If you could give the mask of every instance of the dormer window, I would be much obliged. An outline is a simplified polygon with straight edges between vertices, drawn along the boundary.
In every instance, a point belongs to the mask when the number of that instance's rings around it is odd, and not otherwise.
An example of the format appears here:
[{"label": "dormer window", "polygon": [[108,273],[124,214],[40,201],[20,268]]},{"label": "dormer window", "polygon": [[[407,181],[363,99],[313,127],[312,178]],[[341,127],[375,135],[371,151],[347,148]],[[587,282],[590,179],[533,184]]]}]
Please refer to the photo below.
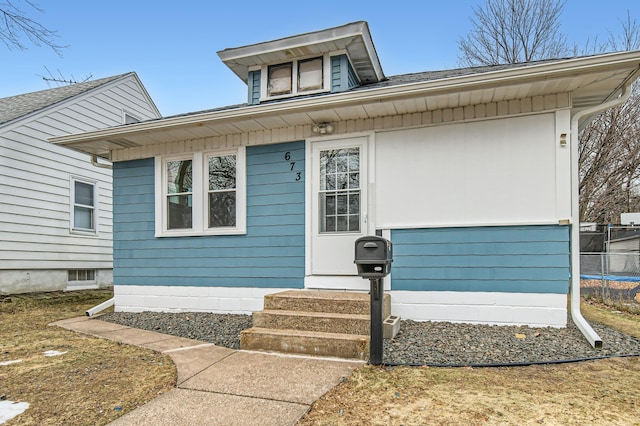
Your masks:
[{"label": "dormer window", "polygon": [[323,58],[319,57],[300,61],[298,63],[298,92],[313,90],[319,90],[323,88]]},{"label": "dormer window", "polygon": [[285,95],[295,95],[303,93],[325,91],[330,89],[324,87],[324,57],[316,57],[302,60],[294,60],[290,62],[267,66],[266,79],[266,93],[263,93],[263,97],[269,98],[278,97]]},{"label": "dormer window", "polygon": [[345,92],[362,84],[376,83],[385,80],[366,21],[360,21],[337,27],[276,40],[228,49],[217,52],[221,59],[239,78],[247,84],[247,105],[257,105],[265,101],[279,100],[302,95]]},{"label": "dormer window", "polygon": [[269,66],[268,73],[268,96],[274,96],[292,93],[292,75],[293,63],[288,63],[271,66]]}]

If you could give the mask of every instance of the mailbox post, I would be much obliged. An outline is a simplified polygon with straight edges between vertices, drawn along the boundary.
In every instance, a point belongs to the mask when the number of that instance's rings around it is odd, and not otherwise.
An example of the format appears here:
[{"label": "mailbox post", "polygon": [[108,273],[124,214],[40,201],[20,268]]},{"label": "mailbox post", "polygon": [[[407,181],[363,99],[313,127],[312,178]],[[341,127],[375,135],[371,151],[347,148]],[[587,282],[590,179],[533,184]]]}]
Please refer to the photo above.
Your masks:
[{"label": "mailbox post", "polygon": [[375,365],[382,364],[383,352],[383,288],[382,279],[389,274],[391,268],[392,256],[392,246],[391,242],[383,238],[375,236],[364,236],[355,241],[355,255],[354,262],[357,267],[358,275],[366,279],[370,279],[370,352],[369,363]]}]

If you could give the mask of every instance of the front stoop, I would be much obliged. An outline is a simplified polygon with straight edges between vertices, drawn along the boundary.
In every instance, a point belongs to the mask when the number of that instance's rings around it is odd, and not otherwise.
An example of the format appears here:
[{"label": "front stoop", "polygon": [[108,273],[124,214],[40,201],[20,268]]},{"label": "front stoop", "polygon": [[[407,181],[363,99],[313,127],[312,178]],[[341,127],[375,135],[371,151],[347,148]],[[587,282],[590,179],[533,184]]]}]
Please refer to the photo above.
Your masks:
[{"label": "front stoop", "polygon": [[[292,290],[264,296],[264,311],[253,313],[253,328],[240,332],[240,349],[262,351],[266,351],[367,360],[369,355],[370,311],[370,297],[368,293]],[[390,317],[390,295],[384,294],[383,313],[385,318]]]}]

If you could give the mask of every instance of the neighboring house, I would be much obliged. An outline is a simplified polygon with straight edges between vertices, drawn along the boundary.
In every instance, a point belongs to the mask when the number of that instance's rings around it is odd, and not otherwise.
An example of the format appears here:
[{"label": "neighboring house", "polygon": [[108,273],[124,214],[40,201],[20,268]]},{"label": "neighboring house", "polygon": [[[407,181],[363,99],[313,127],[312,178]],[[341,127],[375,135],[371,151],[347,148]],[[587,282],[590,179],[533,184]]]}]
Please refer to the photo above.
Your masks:
[{"label": "neighboring house", "polygon": [[224,63],[249,86],[246,104],[56,138],[52,141],[114,162],[114,284],[116,309],[123,311],[161,310],[174,311],[252,312],[263,308],[263,295],[287,289],[331,289],[369,291],[369,282],[355,275],[354,242],[360,236],[379,234],[392,241],[394,258],[391,273],[385,280],[394,313],[405,319],[566,326],[570,270],[579,264],[579,217],[577,213],[577,131],[590,115],[619,99],[638,75],[639,51],[534,63],[417,73],[390,77],[384,75],[365,21],[335,28],[218,52]]},{"label": "neighboring house", "polygon": [[108,163],[94,161],[98,166],[92,164],[90,156],[48,142],[49,138],[161,117],[160,114],[135,72],[0,99],[0,294],[112,286],[112,172]]}]

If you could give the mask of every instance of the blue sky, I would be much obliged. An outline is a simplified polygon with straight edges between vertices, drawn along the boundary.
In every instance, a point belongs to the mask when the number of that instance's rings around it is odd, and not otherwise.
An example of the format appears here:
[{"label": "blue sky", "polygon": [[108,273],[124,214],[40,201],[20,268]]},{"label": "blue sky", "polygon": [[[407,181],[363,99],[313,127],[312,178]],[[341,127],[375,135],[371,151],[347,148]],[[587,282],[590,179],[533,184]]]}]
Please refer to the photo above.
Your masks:
[{"label": "blue sky", "polygon": [[[79,81],[89,76],[100,78],[132,71],[137,73],[163,115],[167,116],[246,102],[246,86],[219,60],[216,51],[327,28],[361,20],[367,20],[385,75],[391,75],[459,67],[457,40],[469,32],[472,6],[482,4],[482,0],[440,0],[367,2],[326,0],[321,2],[279,1],[275,2],[246,0],[241,2],[201,0],[163,1],[127,0],[92,1],[82,0],[35,0],[44,11],[33,16],[48,28],[57,30],[59,44],[67,45],[61,58],[47,47],[28,46],[27,51],[9,50],[0,44],[0,98],[55,87],[42,80],[50,73]],[[640,21],[640,0],[568,0],[561,18],[561,30],[572,44],[582,45],[595,38],[607,40],[610,31],[618,32],[628,10],[633,19]]]}]

